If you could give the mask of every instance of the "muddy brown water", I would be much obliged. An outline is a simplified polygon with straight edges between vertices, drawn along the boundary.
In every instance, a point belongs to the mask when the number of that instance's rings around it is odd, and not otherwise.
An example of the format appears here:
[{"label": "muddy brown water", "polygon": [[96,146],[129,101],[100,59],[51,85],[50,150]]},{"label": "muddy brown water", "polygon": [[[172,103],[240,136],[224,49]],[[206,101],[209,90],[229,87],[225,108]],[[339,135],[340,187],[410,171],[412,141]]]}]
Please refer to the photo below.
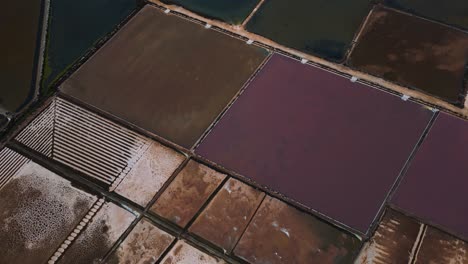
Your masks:
[{"label": "muddy brown water", "polygon": [[207,240],[223,249],[227,253],[231,252],[256,211],[265,195],[264,193],[259,191],[232,178],[227,181],[207,207],[198,217],[189,230],[191,232]]},{"label": "muddy brown water", "polygon": [[356,264],[383,263],[410,263],[414,253],[412,250],[417,246],[418,240],[417,240],[420,230],[422,230],[422,224],[411,218],[388,208],[376,231],[367,244],[362,250],[359,257],[355,263]]},{"label": "muddy brown water", "polygon": [[468,243],[465,242],[443,232],[431,227],[428,227],[424,235],[421,246],[417,255],[416,259],[415,264],[436,263],[455,263],[459,264],[468,263]]},{"label": "muddy brown water", "polygon": [[226,176],[190,159],[190,161],[176,177],[158,199],[155,204],[151,207],[151,211],[182,227],[186,226],[210,196],[221,183]]},{"label": "muddy brown water", "polygon": [[202,26],[172,15],[167,15],[157,8],[146,6],[104,47],[63,84],[61,90],[67,94],[135,124],[187,148],[191,147],[232,99],[268,54],[266,50],[250,45],[221,33],[206,29]]},{"label": "muddy brown water", "polygon": [[425,92],[457,105],[463,104],[466,86],[466,66],[468,62],[468,34],[442,25],[392,10],[379,5],[373,11],[347,63],[351,67],[383,78],[396,83]]},{"label": "muddy brown water", "polygon": [[345,264],[352,263],[354,256],[360,248],[360,243],[358,239],[342,232],[310,215],[304,213],[272,197],[266,197],[235,249],[234,253],[241,258],[252,263],[269,263],[273,264],[290,263],[340,263]]}]

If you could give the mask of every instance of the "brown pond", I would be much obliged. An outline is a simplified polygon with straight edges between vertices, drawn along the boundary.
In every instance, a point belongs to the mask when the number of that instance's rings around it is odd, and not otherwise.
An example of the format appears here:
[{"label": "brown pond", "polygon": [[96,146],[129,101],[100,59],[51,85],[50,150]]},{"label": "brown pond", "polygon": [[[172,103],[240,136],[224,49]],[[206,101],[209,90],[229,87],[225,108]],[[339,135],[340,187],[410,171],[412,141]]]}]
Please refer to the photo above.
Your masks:
[{"label": "brown pond", "polygon": [[78,99],[90,104],[183,146],[189,148],[194,144],[242,87],[268,54],[265,50],[249,45],[244,42],[172,15],[167,15],[156,8],[147,6],[138,14],[92,58],[73,75],[62,87],[62,91]]},{"label": "brown pond", "polygon": [[451,103],[459,105],[463,104],[463,95],[465,91],[466,83],[464,79],[465,73],[465,67],[468,60],[468,35],[458,30],[379,6],[374,9],[356,46],[348,62],[350,66],[399,84],[425,92],[443,99]]}]

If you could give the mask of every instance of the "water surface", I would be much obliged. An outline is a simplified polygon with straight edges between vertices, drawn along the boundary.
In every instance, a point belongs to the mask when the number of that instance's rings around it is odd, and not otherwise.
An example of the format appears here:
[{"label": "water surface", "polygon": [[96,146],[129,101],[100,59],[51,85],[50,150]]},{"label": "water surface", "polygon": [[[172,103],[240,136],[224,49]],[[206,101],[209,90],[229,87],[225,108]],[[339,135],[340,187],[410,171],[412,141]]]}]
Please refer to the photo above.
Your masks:
[{"label": "water surface", "polygon": [[82,0],[78,1],[70,0],[51,0],[51,12],[49,24],[48,40],[46,52],[46,56],[43,80],[43,88],[47,89],[50,84],[57,78],[61,76],[75,61],[85,54],[88,49],[105,35],[110,32],[136,8],[136,0]]},{"label": "water surface", "polygon": [[445,23],[453,25],[459,27],[463,28],[468,29],[468,1],[464,0],[392,0],[386,0],[386,4],[393,7],[419,15]]},{"label": "water surface", "polygon": [[0,16],[0,34],[3,38],[0,42],[0,48],[4,54],[3,62],[0,67],[0,113],[10,112],[14,112],[20,108],[31,97],[34,87],[35,68],[36,58],[38,51],[36,47],[39,43],[40,32],[41,6],[42,1],[38,0],[25,0],[23,1],[3,1],[2,6],[3,13]]},{"label": "water surface", "polygon": [[348,65],[407,87],[417,89],[445,100],[453,104],[462,106],[464,99],[466,81],[464,80],[466,73],[465,67],[468,61],[468,34],[444,25],[399,12],[379,6],[373,12],[348,61]]},{"label": "water surface", "polygon": [[247,30],[261,35],[286,46],[308,53],[336,61],[342,60],[356,32],[370,9],[371,0],[296,0],[292,1],[278,0],[266,0],[252,18],[247,25]]},{"label": "water surface", "polygon": [[468,166],[466,159],[468,155],[468,121],[443,113],[441,113],[437,118],[428,135],[416,154],[406,174],[392,199],[392,203],[402,210],[454,233],[461,237],[468,238],[468,213],[467,206],[468,194],[467,190],[468,182],[467,174]]},{"label": "water surface", "polygon": [[432,112],[417,104],[403,101],[399,97],[353,82],[348,79],[279,55],[274,55],[208,135],[196,150],[198,154],[226,168],[231,169],[304,205],[365,233],[379,211],[386,196],[432,116]]},{"label": "water surface", "polygon": [[173,15],[166,15],[161,10],[151,6],[146,6],[113,38],[61,86],[62,91],[78,99],[90,104],[183,146],[189,148],[195,144],[198,139],[227,105],[263,61],[268,54],[265,50],[213,30],[207,30],[202,26]]},{"label": "water surface", "polygon": [[163,2],[180,5],[187,9],[200,14],[206,17],[209,17],[217,19],[233,24],[241,24],[253,10],[259,1],[260,0],[163,0]]}]

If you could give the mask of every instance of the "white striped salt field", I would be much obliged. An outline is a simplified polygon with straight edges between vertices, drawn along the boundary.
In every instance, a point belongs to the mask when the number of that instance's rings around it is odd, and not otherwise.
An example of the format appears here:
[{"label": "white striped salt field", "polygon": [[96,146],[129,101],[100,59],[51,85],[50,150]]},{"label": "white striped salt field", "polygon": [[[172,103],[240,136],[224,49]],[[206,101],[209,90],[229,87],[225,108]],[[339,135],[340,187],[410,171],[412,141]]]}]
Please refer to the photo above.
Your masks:
[{"label": "white striped salt field", "polygon": [[5,148],[0,151],[0,189],[8,183],[8,182],[23,165],[29,162],[29,159],[19,154],[8,148]]},{"label": "white striped salt field", "polygon": [[186,157],[182,154],[159,143],[121,126],[91,111],[70,102],[57,96],[35,119],[21,131],[15,140],[43,154],[48,157],[99,181],[107,185],[110,191],[114,191],[140,205],[144,207],[160,189]]},{"label": "white striped salt field", "polygon": [[100,116],[61,98],[55,98],[48,107],[17,136],[16,140],[33,149],[76,170],[110,185],[122,174],[126,174],[141,156],[151,141]]}]

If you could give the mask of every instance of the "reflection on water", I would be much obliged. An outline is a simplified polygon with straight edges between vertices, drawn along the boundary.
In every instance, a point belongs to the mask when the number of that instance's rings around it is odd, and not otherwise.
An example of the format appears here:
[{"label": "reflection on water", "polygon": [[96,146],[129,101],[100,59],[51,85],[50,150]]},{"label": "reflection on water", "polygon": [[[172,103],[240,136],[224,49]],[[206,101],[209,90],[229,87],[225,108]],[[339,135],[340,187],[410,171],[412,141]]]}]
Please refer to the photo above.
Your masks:
[{"label": "reflection on water", "polygon": [[335,61],[341,61],[343,58],[355,34],[371,7],[372,1],[368,0],[336,0],[332,1],[324,0],[296,0],[292,5],[290,1],[278,0],[266,0],[247,24],[247,30],[266,37],[279,43],[306,53],[317,55],[324,58]]}]

